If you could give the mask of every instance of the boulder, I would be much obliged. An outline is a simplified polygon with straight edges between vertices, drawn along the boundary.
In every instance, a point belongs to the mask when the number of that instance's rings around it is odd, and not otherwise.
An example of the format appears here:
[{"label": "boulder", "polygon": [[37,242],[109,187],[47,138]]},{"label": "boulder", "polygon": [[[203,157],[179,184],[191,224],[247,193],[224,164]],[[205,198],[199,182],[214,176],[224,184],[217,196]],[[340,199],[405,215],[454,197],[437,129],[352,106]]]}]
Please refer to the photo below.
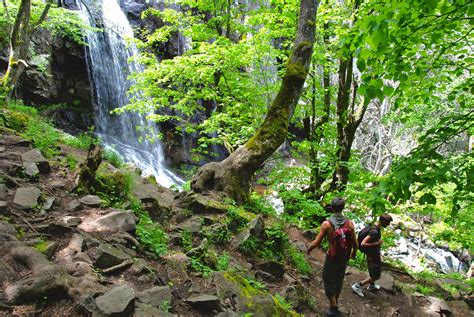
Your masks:
[{"label": "boulder", "polygon": [[5,184],[1,183],[0,184],[0,199],[1,201],[5,201],[7,197],[8,194],[7,189]]},{"label": "boulder", "polygon": [[76,211],[82,208],[82,205],[80,201],[76,200],[73,200],[68,204],[66,209],[71,212]]},{"label": "boulder", "polygon": [[36,164],[32,162],[23,162],[22,167],[23,165],[23,172],[27,178],[31,179],[29,180],[34,180],[38,178],[40,172]]},{"label": "boulder", "polygon": [[15,193],[13,202],[20,208],[23,209],[31,209],[37,206],[38,206],[38,200],[41,196],[41,192],[38,188],[34,187],[21,187],[23,188],[18,188]]},{"label": "boulder", "polygon": [[186,298],[185,301],[187,303],[191,306],[201,311],[203,311],[209,313],[213,311],[220,311],[221,309],[221,304],[220,300],[217,296],[213,295],[203,294],[198,294],[200,295],[196,295]]},{"label": "boulder", "polygon": [[195,213],[222,213],[222,214],[226,213],[230,206],[221,202],[220,199],[205,195],[196,193],[190,193],[183,196],[178,203],[178,207],[185,209],[191,210]]},{"label": "boulder", "polygon": [[168,312],[162,311],[156,308],[146,304],[140,303],[136,303],[134,314],[134,317],[171,317],[178,316]]},{"label": "boulder", "polygon": [[449,307],[445,301],[439,298],[429,296],[425,298],[429,301],[429,305],[425,310],[425,312],[430,316],[451,316],[452,312]]},{"label": "boulder", "polygon": [[127,232],[135,230],[136,224],[135,216],[131,210],[125,211],[119,210],[115,210],[105,215],[94,221],[92,225],[95,225],[100,228],[104,228],[106,232],[107,231],[125,231]]},{"label": "boulder", "polygon": [[263,232],[264,226],[264,221],[262,216],[260,215],[259,215],[247,224],[247,228],[236,236],[235,236],[233,241],[232,244],[235,248],[237,248],[244,243],[251,237],[255,237],[260,238]]},{"label": "boulder", "polygon": [[117,248],[109,244],[102,243],[98,247],[92,257],[94,260],[94,265],[99,268],[106,269],[118,265],[127,260],[130,260],[131,258],[128,254]]},{"label": "boulder", "polygon": [[393,276],[387,273],[383,273],[385,274],[382,274],[380,279],[377,282],[383,290],[384,290],[391,293],[395,293],[394,284],[394,280]]},{"label": "boulder", "polygon": [[90,207],[99,207],[102,203],[102,201],[98,196],[94,195],[87,195],[79,199],[79,202]]},{"label": "boulder", "polygon": [[43,210],[47,211],[51,209],[52,206],[55,201],[55,197],[48,196],[44,198],[46,199],[45,200],[42,206],[42,210]]},{"label": "boulder", "polygon": [[0,200],[0,214],[5,213],[6,213],[7,209],[7,202],[5,201]]},{"label": "boulder", "polygon": [[28,147],[30,146],[30,142],[16,135],[12,134],[8,134],[6,135],[2,135],[2,137],[0,139],[0,144],[5,145],[11,145],[23,147]]},{"label": "boulder", "polygon": [[62,221],[69,226],[77,226],[82,222],[81,218],[72,216],[66,216],[62,218]]},{"label": "boulder", "polygon": [[6,263],[0,262],[0,285],[7,281],[12,277],[14,272]]},{"label": "boulder", "polygon": [[135,295],[135,291],[127,285],[119,285],[114,287],[108,291],[104,294],[96,298],[95,302],[98,310],[103,314],[109,316],[115,314],[122,316],[127,316],[133,311]]},{"label": "boulder", "polygon": [[266,261],[261,263],[257,265],[258,268],[264,272],[268,273],[275,277],[275,278],[280,279],[282,278],[285,271],[283,264],[279,263],[280,262],[273,261],[269,260],[271,261]]},{"label": "boulder", "polygon": [[3,233],[8,234],[14,236],[17,234],[17,230],[16,229],[12,224],[2,221],[0,221],[0,233]]},{"label": "boulder", "polygon": [[134,188],[133,191],[134,196],[139,199],[142,204],[144,208],[150,215],[153,220],[162,222],[168,219],[171,215],[172,208],[174,200],[176,194],[173,192],[159,185],[138,183]]},{"label": "boulder", "polygon": [[3,171],[7,174],[13,177],[17,177],[17,176],[21,175],[22,169],[23,171],[23,166],[14,162],[6,160],[0,160],[0,169],[2,172],[3,174]]},{"label": "boulder", "polygon": [[171,291],[169,286],[156,286],[149,289],[136,293],[137,300],[142,303],[158,308],[164,304],[171,305],[172,301],[172,296]]},{"label": "boulder", "polygon": [[40,150],[38,149],[33,149],[33,150],[23,153],[21,156],[23,163],[35,163],[41,173],[46,173],[50,172],[51,169],[49,163],[42,154]]}]

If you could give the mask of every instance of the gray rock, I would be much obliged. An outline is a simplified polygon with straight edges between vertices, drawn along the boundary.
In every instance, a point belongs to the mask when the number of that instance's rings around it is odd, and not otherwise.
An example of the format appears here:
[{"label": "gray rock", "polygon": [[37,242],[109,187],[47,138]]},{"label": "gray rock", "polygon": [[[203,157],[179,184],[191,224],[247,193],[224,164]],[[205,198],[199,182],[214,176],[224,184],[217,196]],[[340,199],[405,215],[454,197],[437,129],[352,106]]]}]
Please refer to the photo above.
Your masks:
[{"label": "gray rock", "polygon": [[68,204],[67,209],[69,211],[76,211],[80,209],[81,207],[82,209],[82,205],[78,200],[74,200],[72,201]]},{"label": "gray rock", "polygon": [[5,201],[7,197],[8,192],[7,191],[6,185],[2,183],[0,183],[0,200]]},{"label": "gray rock", "polygon": [[0,160],[0,170],[4,171],[9,175],[15,177],[20,176],[23,169],[23,166],[14,162],[9,161],[5,160]]},{"label": "gray rock", "polygon": [[153,220],[159,222],[167,221],[171,216],[175,193],[159,185],[148,184],[138,183],[133,190],[133,193],[137,199],[139,199],[145,211],[147,211]]},{"label": "gray rock", "polygon": [[101,296],[97,297],[95,301],[98,310],[102,313],[108,315],[116,314],[120,314],[120,316],[127,316],[127,314],[130,314],[133,309],[135,296],[135,292],[132,288],[127,285],[120,285],[114,287]]},{"label": "gray rock", "polygon": [[36,164],[32,162],[23,162],[23,171],[26,176],[30,179],[36,179],[38,176],[40,172]]},{"label": "gray rock", "polygon": [[77,306],[80,313],[84,315],[90,315],[95,311],[97,311],[97,308],[94,297],[89,294],[85,294],[87,295],[83,295],[79,298]]},{"label": "gray rock", "polygon": [[430,305],[425,311],[427,314],[435,316],[446,316],[444,315],[451,316],[452,312],[447,304],[444,300],[430,296],[429,296],[425,298],[429,301]]},{"label": "gray rock", "polygon": [[201,225],[198,217],[195,217],[184,220],[183,222],[182,222],[176,225],[174,229],[177,229],[182,231],[186,231],[190,233],[197,233],[201,231]]},{"label": "gray rock", "polygon": [[30,146],[30,142],[16,135],[12,134],[8,134],[6,135],[2,135],[2,137],[0,139],[0,144],[5,145],[14,145],[24,147],[28,147]]},{"label": "gray rock", "polygon": [[216,315],[216,317],[237,317],[241,316],[240,314],[234,311],[223,311],[225,312],[221,312]]},{"label": "gray rock", "polygon": [[47,211],[51,209],[52,206],[55,201],[55,197],[48,196],[44,198],[46,199],[45,200],[42,206],[42,210],[43,210]]},{"label": "gray rock", "polygon": [[104,216],[98,219],[94,223],[101,227],[105,227],[112,231],[133,231],[136,226],[135,216],[131,210],[125,211],[116,210],[116,211],[111,212]]},{"label": "gray rock", "polygon": [[167,312],[165,312],[158,309],[149,305],[141,303],[136,303],[134,314],[134,317],[169,317],[178,316]]},{"label": "gray rock", "polygon": [[41,196],[41,192],[38,188],[34,187],[24,187],[22,188],[18,188],[15,193],[13,202],[17,205],[22,209],[30,209],[36,207],[38,204],[38,200]]},{"label": "gray rock", "polygon": [[12,224],[5,222],[1,221],[0,224],[0,233],[5,233],[14,236],[17,234],[17,230],[16,229]]},{"label": "gray rock", "polygon": [[224,214],[229,209],[229,205],[227,205],[219,201],[219,198],[215,198],[210,196],[205,195],[196,193],[190,193],[183,196],[179,201],[178,206],[181,208],[191,210],[195,213],[219,213]]},{"label": "gray rock", "polygon": [[41,173],[46,173],[50,172],[51,169],[49,163],[42,154],[40,150],[36,149],[33,149],[33,150],[23,153],[21,156],[23,163],[32,163],[36,164],[38,168]]},{"label": "gray rock", "polygon": [[0,213],[5,213],[7,210],[7,202],[5,201],[0,201]]},{"label": "gray rock", "polygon": [[211,312],[214,310],[220,311],[221,309],[221,304],[220,300],[217,296],[213,295],[204,294],[200,294],[198,295],[192,296],[185,299],[185,302],[194,307],[197,309],[202,310],[207,312]]},{"label": "gray rock", "polygon": [[7,149],[5,147],[1,146],[0,147],[0,152],[3,152]]},{"label": "gray rock", "polygon": [[2,262],[0,262],[0,285],[9,280],[13,275],[13,271],[6,263]]},{"label": "gray rock", "polygon": [[156,286],[149,289],[145,290],[141,292],[137,292],[136,296],[138,301],[145,304],[158,308],[165,303],[172,304],[172,296],[171,291],[169,286]]},{"label": "gray rock", "polygon": [[259,215],[247,224],[247,228],[235,237],[233,243],[232,241],[232,245],[236,248],[237,248],[244,243],[251,237],[261,237],[264,227],[264,221],[262,216],[260,215]]},{"label": "gray rock", "polygon": [[45,252],[48,259],[51,259],[54,254],[56,251],[59,245],[58,242],[54,241],[50,242],[48,242],[46,246],[46,252]]},{"label": "gray rock", "polygon": [[273,261],[269,260],[271,261],[266,261],[257,265],[258,268],[263,271],[268,273],[275,277],[275,278],[280,279],[282,278],[285,271],[283,264],[279,263],[280,262]]},{"label": "gray rock", "polygon": [[73,216],[66,216],[62,218],[62,221],[69,226],[77,226],[82,222],[81,218]]},{"label": "gray rock", "polygon": [[131,257],[126,253],[119,249],[112,246],[108,244],[100,244],[96,251],[95,255],[91,256],[95,259],[94,265],[99,268],[105,269],[119,264],[126,260],[129,260]]},{"label": "gray rock", "polygon": [[98,196],[94,195],[87,195],[79,199],[80,202],[85,205],[92,207],[98,207],[101,205],[102,201]]},{"label": "gray rock", "polygon": [[395,293],[394,284],[394,280],[393,276],[387,273],[385,273],[381,276],[380,280],[377,281],[381,288],[388,292],[393,293]]},{"label": "gray rock", "polygon": [[258,279],[262,280],[266,282],[273,283],[277,282],[278,280],[276,277],[269,273],[262,271],[258,271],[255,273],[255,277]]}]

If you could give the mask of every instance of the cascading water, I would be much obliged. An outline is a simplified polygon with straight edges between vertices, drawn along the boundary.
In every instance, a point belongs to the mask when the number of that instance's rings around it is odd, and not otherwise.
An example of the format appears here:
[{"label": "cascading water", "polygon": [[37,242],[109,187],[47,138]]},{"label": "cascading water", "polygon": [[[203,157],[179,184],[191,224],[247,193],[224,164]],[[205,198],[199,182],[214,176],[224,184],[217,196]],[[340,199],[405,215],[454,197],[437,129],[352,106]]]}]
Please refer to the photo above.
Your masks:
[{"label": "cascading water", "polygon": [[[159,184],[168,187],[174,184],[182,184],[182,180],[166,168],[164,161],[164,156],[161,143],[157,138],[149,138],[143,137],[143,130],[149,135],[157,136],[159,131],[155,125],[148,122],[143,114],[125,112],[119,115],[111,115],[109,111],[124,106],[130,101],[126,93],[132,83],[127,77],[133,72],[140,72],[142,67],[129,59],[138,53],[137,49],[133,44],[127,45],[126,40],[134,37],[133,31],[117,0],[87,0],[78,2],[82,16],[87,23],[94,27],[102,28],[103,32],[87,32],[89,73],[94,86],[95,114],[96,130],[106,148],[111,148],[120,154],[124,160],[133,163],[142,170],[145,175],[154,175]],[[152,108],[150,104],[150,113]]]}]

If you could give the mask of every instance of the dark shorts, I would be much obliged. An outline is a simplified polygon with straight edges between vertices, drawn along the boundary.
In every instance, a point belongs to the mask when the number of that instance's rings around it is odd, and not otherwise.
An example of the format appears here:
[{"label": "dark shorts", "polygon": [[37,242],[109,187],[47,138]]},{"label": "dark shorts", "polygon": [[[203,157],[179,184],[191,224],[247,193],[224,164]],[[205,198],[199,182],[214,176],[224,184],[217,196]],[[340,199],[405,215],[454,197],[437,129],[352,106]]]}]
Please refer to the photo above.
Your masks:
[{"label": "dark shorts", "polygon": [[328,298],[334,296],[338,296],[341,292],[347,264],[347,261],[339,262],[333,260],[328,256],[326,254],[326,258],[324,263],[323,272],[323,278],[325,293]]},{"label": "dark shorts", "polygon": [[381,258],[380,254],[367,254],[367,263],[369,275],[372,279],[378,280],[381,276]]}]

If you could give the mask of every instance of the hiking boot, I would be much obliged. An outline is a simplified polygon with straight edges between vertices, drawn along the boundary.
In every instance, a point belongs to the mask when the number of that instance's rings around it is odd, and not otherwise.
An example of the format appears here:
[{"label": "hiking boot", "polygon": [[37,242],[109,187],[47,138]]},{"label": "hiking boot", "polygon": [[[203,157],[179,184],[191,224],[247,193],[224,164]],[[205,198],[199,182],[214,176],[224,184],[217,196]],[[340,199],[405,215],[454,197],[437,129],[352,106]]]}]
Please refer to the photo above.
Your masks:
[{"label": "hiking boot", "polygon": [[374,284],[370,284],[367,288],[368,291],[377,291],[381,289],[380,285]]},{"label": "hiking boot", "polygon": [[361,297],[365,297],[364,292],[363,294],[362,285],[361,287],[360,283],[353,283],[351,287],[354,292],[359,296]]}]

